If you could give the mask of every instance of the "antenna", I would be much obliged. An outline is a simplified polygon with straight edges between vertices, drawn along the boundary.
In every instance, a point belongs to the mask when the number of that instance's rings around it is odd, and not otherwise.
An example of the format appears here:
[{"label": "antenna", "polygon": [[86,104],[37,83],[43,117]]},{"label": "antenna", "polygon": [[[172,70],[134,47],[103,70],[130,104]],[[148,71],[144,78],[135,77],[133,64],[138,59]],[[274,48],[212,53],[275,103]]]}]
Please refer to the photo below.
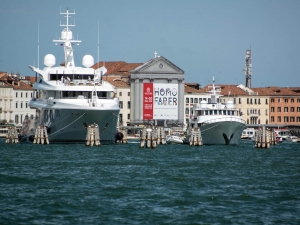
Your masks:
[{"label": "antenna", "polygon": [[37,64],[37,68],[39,68],[39,20],[38,22],[38,55]]},{"label": "antenna", "polygon": [[97,54],[98,60],[97,58],[98,62],[98,69],[99,67],[99,20],[98,23],[98,56]]}]

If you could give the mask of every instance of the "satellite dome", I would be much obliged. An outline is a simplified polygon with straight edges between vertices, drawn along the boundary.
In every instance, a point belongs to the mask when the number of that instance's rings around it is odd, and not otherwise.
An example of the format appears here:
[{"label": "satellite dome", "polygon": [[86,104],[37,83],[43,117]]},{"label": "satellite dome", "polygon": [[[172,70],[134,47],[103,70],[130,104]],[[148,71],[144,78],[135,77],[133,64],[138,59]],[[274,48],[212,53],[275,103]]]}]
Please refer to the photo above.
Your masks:
[{"label": "satellite dome", "polygon": [[94,58],[90,55],[85,55],[82,60],[82,65],[86,67],[92,67],[90,66],[94,65]]},{"label": "satellite dome", "polygon": [[45,66],[50,67],[54,66],[56,62],[55,56],[51,54],[47,54],[44,58],[44,64]]},{"label": "satellite dome", "polygon": [[226,104],[227,109],[233,109],[234,107],[234,105],[232,101],[228,101]]}]

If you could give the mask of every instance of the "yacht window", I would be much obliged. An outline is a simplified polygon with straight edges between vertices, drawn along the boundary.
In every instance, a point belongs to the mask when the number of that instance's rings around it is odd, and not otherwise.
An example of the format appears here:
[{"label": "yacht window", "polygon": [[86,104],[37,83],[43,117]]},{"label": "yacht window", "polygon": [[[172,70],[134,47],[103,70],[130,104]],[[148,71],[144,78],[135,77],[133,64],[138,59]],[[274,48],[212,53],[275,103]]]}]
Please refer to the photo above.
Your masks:
[{"label": "yacht window", "polygon": [[213,115],[213,110],[209,110],[210,115]]},{"label": "yacht window", "polygon": [[205,115],[208,115],[208,110],[205,110]]},{"label": "yacht window", "polygon": [[222,115],[222,109],[221,111],[220,109],[218,114],[221,115]]},{"label": "yacht window", "polygon": [[214,110],[214,115],[217,115],[217,110]]},{"label": "yacht window", "polygon": [[226,110],[223,110],[223,115],[227,115],[226,112]]}]

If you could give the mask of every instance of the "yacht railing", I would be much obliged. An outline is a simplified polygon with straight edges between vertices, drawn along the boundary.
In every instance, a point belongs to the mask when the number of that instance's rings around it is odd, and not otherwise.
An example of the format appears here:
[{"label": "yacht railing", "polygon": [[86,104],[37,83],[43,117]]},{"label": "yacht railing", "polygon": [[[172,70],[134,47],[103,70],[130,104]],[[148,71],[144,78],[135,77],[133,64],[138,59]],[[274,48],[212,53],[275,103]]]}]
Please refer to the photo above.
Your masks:
[{"label": "yacht railing", "polygon": [[242,119],[237,117],[223,117],[221,118],[217,118],[209,120],[207,120],[204,122],[202,123],[205,124],[209,124],[219,122],[229,121],[233,122],[233,121],[237,122],[246,123],[245,120]]}]

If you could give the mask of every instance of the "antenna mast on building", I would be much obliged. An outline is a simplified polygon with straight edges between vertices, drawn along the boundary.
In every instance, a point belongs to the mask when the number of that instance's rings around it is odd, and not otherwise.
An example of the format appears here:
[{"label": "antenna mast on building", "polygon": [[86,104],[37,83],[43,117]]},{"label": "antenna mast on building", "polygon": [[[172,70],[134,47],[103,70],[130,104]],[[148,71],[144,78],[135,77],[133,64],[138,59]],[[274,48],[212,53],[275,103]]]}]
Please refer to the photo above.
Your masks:
[{"label": "antenna mast on building", "polygon": [[247,49],[249,50],[246,50],[245,63],[245,68],[242,70],[245,71],[246,82],[245,85],[247,88],[251,88],[251,84],[252,68],[252,64],[251,59],[252,61],[251,54],[251,49]]}]

